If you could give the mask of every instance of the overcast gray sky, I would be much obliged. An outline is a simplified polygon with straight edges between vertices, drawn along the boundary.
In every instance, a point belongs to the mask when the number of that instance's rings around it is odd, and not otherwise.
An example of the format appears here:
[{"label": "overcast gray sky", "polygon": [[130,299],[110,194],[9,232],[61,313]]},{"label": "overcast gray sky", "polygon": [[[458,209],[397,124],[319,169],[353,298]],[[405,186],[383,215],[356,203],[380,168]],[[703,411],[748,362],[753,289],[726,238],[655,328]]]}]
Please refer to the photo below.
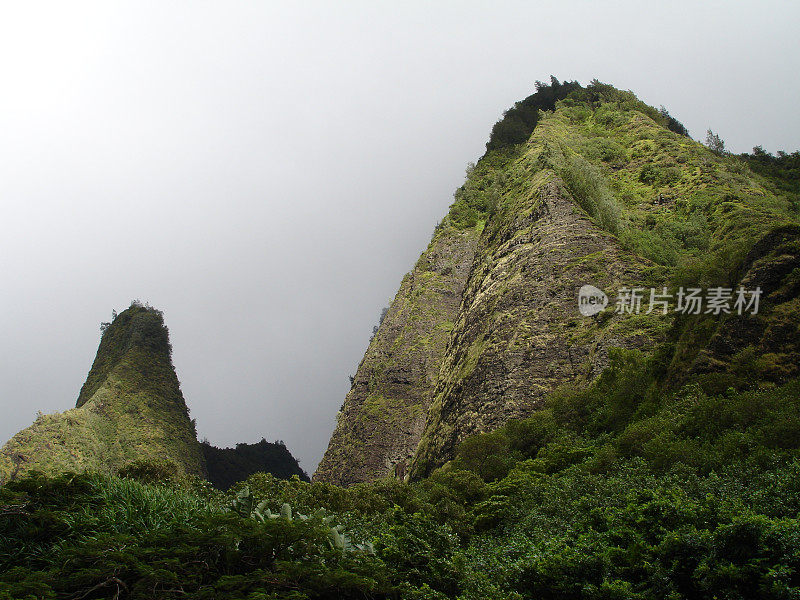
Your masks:
[{"label": "overcast gray sky", "polygon": [[598,79],[632,91],[654,106],[664,105],[700,139],[711,126],[738,153],[761,143],[767,150],[798,149],[800,137],[797,27],[800,5],[795,2],[362,2],[3,2],[0,11],[0,444],[32,421],[36,412],[71,409],[91,364],[100,337],[99,324],[136,297],[163,310],[171,333],[176,368],[200,435],[217,444],[283,439],[310,474],[326,448],[335,417],[379,314],[426,243],[463,179],[465,165],[480,156],[492,125],[510,104],[532,93],[536,79]]}]

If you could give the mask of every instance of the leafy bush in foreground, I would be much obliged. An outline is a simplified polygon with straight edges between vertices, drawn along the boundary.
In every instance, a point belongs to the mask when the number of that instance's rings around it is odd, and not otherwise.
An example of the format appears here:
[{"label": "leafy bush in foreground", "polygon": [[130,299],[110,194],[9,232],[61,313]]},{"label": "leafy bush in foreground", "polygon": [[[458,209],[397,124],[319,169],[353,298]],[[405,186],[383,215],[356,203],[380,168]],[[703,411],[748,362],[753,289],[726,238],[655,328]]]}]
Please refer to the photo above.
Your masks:
[{"label": "leafy bush in foreground", "polygon": [[393,596],[384,565],[365,552],[344,552],[330,546],[328,525],[319,520],[281,519],[255,520],[193,495],[190,491],[150,485],[98,475],[71,475],[52,479],[35,476],[5,486],[0,495],[0,583],[0,598],[178,598],[384,598]]},{"label": "leafy bush in foreground", "polygon": [[632,352],[616,353],[610,369],[588,389],[559,392],[540,413],[463,442],[455,459],[423,481],[408,483],[390,479],[346,488],[256,474],[226,494],[172,483],[154,484],[100,475],[32,476],[0,488],[0,598],[263,598],[562,599],[797,598],[800,593],[800,419],[800,382],[713,396],[691,386],[665,394],[652,384],[658,375],[652,361]]}]

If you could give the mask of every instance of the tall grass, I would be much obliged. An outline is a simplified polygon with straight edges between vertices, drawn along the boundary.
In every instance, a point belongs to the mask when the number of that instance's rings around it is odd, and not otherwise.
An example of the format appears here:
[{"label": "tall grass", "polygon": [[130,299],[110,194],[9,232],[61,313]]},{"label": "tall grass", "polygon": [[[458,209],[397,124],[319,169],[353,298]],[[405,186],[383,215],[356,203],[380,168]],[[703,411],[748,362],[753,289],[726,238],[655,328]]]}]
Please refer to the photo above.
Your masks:
[{"label": "tall grass", "polygon": [[116,533],[136,533],[166,529],[177,523],[192,524],[218,510],[206,500],[185,489],[142,483],[134,480],[102,475],[91,475],[90,492],[86,498],[88,504],[80,511],[69,515],[76,520],[71,524],[78,530],[85,528]]},{"label": "tall grass", "polygon": [[621,211],[616,200],[606,184],[605,179],[598,169],[578,154],[570,154],[565,157],[564,165],[560,174],[570,193],[579,204],[601,227],[614,234],[618,234],[620,229]]},{"label": "tall grass", "polygon": [[[103,534],[117,534],[138,535],[168,530],[177,525],[194,526],[215,513],[222,512],[222,502],[200,495],[185,487],[168,487],[164,485],[150,484],[103,474],[91,473],[82,475],[68,474],[53,479],[35,475],[20,481],[11,483],[0,489],[0,571],[4,564],[12,564],[22,559],[29,564],[44,560],[56,554],[65,546]],[[46,518],[31,518],[32,514],[46,506]]]},{"label": "tall grass", "polygon": [[586,211],[600,227],[616,235],[620,232],[622,211],[616,199],[609,188],[605,178],[600,170],[574,151],[558,143],[554,145],[548,144],[542,154],[541,159],[545,165],[551,168],[560,176],[569,192],[582,209]]}]

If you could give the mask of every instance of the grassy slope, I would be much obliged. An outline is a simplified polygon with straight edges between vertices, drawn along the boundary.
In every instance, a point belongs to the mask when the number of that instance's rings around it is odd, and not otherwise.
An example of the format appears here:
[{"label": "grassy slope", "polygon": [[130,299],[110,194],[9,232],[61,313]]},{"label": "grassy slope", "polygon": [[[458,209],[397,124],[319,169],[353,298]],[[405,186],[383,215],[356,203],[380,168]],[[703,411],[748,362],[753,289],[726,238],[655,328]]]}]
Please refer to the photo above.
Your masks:
[{"label": "grassy slope", "polygon": [[[629,93],[598,83],[558,103],[556,112],[544,114],[527,144],[485,155],[464,185],[467,189],[494,190],[492,198],[479,203],[474,218],[489,220],[483,239],[503,225],[503,221],[535,208],[536,193],[550,178],[559,177],[575,201],[599,226],[615,235],[623,247],[661,267],[654,274],[668,285],[732,285],[737,282],[748,253],[758,241],[779,227],[800,225],[800,198],[782,189],[779,183],[752,172],[744,161],[735,156],[715,154],[701,144],[666,129],[658,112]],[[469,196],[457,194],[450,218],[469,212]]]},{"label": "grassy slope", "polygon": [[[658,114],[631,95],[601,86],[594,92],[584,92],[593,101],[587,106],[584,98],[565,100],[560,109],[542,121],[531,139],[536,159],[562,177],[573,196],[602,226],[616,234],[622,246],[663,267],[662,282],[674,292],[677,286],[702,287],[722,286],[735,287],[749,281],[765,288],[762,309],[753,333],[758,335],[790,322],[800,323],[800,306],[796,297],[800,251],[800,199],[778,182],[753,173],[744,161],[732,155],[719,156],[698,143],[660,127]],[[701,315],[675,319],[673,336],[677,345],[671,360],[674,377],[680,381],[719,330],[739,326],[728,318]],[[769,332],[760,340],[754,335],[752,348],[735,348],[746,355],[755,353],[764,357],[749,377],[778,381],[797,373],[798,345],[769,338]],[[742,383],[734,356],[718,356],[713,369],[727,374],[715,386],[723,391],[728,383]],[[754,262],[756,270],[774,267],[768,278],[778,281],[753,281]],[[791,338],[791,332],[772,337]]]}]

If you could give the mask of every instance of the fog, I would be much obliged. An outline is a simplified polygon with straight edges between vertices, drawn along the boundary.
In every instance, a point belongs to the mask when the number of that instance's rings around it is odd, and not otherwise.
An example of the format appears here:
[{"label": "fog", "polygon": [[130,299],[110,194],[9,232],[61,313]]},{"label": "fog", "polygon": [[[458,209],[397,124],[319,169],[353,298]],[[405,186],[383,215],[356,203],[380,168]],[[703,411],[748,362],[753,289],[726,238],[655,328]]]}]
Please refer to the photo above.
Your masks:
[{"label": "fog", "polygon": [[710,126],[733,151],[797,149],[800,136],[797,34],[800,5],[788,2],[661,3],[527,2],[294,3],[288,2],[4,2],[0,17],[0,444],[33,421],[36,413],[71,409],[98,347],[100,323],[138,298],[162,310],[171,333],[176,370],[200,435],[218,445],[282,439],[310,474],[323,454],[339,408],[380,313],[424,247],[463,180],[465,165],[481,156],[492,125],[510,105],[533,92],[535,80],[595,78],[635,92],[650,105],[664,105],[700,140]]}]

